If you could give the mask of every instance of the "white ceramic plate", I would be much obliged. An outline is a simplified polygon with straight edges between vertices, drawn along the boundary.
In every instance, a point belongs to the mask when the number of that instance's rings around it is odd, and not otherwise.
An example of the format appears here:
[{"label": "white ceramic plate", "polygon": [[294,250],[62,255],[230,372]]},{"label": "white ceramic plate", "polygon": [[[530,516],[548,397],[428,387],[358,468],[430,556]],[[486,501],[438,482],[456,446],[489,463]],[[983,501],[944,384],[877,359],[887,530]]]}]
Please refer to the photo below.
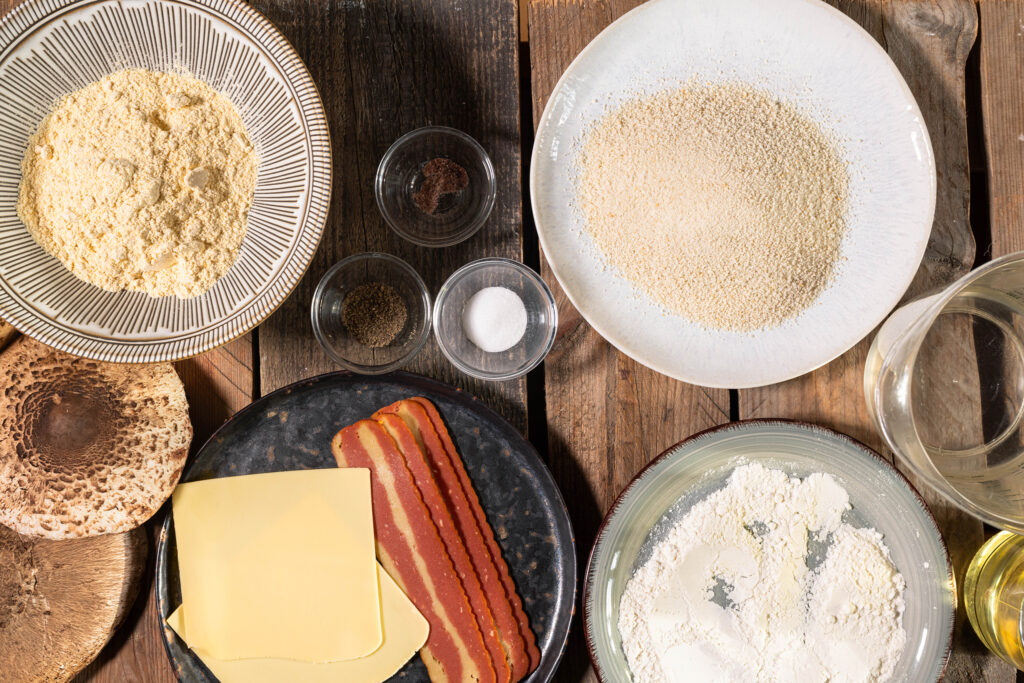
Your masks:
[{"label": "white ceramic plate", "polygon": [[[661,373],[696,384],[730,389],[764,385],[799,376],[837,357],[869,333],[899,301],[919,266],[931,230],[935,199],[935,169],[929,137],[917,104],[894,65],[874,39],[843,14],[818,0],[651,0],[610,25],[575,59],[556,86],[539,124],[533,153],[530,185],[534,215],[544,253],[566,294],[590,324],[617,349]],[[714,331],[661,312],[646,296],[613,271],[606,270],[574,204],[576,153],[584,132],[610,105],[695,78],[710,82],[744,80],[798,106],[842,141],[850,171],[850,205],[840,267],[831,286],[800,316],[772,329],[750,333]]]},{"label": "white ceramic plate", "polygon": [[[331,192],[331,152],[326,117],[315,85],[295,51],[268,20],[239,0],[27,0],[0,22],[0,316],[26,334],[75,355],[116,362],[169,361],[195,355],[241,335],[264,320],[291,292],[313,257],[325,223]],[[138,292],[109,293],[78,279],[35,243],[15,213],[22,160],[28,139],[58,98],[123,67],[188,71],[228,95],[238,108],[259,156],[258,179],[246,235],[236,264],[207,293],[193,299],[153,298]]]},{"label": "white ceramic plate", "polygon": [[853,526],[874,528],[882,534],[894,564],[906,580],[905,609],[901,620],[908,640],[890,681],[924,683],[941,680],[950,652],[955,612],[954,580],[947,550],[931,513],[912,485],[892,465],[864,445],[832,430],[808,424],[774,420],[758,420],[728,424],[693,436],[666,451],[640,472],[617,497],[601,526],[585,574],[583,601],[585,635],[598,678],[605,683],[628,683],[631,679],[618,628],[619,605],[626,583],[647,560],[656,544],[696,503],[722,487],[736,466],[754,462],[802,478],[819,471],[830,474],[847,490],[852,508],[842,518]]}]

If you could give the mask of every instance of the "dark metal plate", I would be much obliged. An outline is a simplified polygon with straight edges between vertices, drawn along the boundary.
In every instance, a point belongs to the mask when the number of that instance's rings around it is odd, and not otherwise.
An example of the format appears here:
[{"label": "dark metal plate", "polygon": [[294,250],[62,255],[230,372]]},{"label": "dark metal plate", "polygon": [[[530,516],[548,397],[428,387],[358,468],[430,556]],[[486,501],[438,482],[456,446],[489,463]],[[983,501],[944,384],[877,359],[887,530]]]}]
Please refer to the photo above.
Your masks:
[{"label": "dark metal plate", "polygon": [[[543,683],[551,678],[564,649],[576,592],[576,555],[569,517],[559,490],[534,449],[517,430],[473,396],[435,380],[403,372],[374,378],[335,372],[297,383],[266,396],[239,412],[204,445],[186,471],[181,481],[277,471],[335,467],[329,443],[338,430],[397,400],[420,395],[432,400],[447,422],[522,597],[542,654],[541,664],[526,682]],[[156,565],[156,585],[159,614],[165,619],[181,602],[172,518],[167,513],[159,538]],[[179,680],[191,683],[211,683],[218,680],[168,627],[163,628],[166,650]],[[429,680],[418,655],[390,680],[411,683]]]}]

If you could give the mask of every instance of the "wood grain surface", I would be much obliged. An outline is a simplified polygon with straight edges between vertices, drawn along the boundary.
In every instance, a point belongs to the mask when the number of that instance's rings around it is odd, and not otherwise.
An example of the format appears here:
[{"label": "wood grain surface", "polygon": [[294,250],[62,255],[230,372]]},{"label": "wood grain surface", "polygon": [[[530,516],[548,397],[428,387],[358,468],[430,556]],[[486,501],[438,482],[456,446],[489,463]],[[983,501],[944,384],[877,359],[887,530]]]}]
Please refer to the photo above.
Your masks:
[{"label": "wood grain surface", "polygon": [[[1002,0],[995,2],[987,0],[979,3],[980,25],[980,82],[981,116],[983,128],[983,151],[987,166],[988,210],[992,259],[1024,249],[1024,0]],[[1024,681],[1024,673],[1017,672],[1016,681]],[[1013,680],[1004,674],[1002,680]]]},{"label": "wood grain surface", "polygon": [[[544,364],[549,463],[570,508],[576,534],[577,548],[583,569],[601,519],[617,495],[640,469],[671,445],[694,432],[729,421],[729,391],[692,386],[660,375],[615,350],[587,324],[569,301],[542,258],[542,273],[555,295],[559,309],[559,330],[555,345]],[[528,7],[533,122],[538,122],[555,83],[577,53],[606,25],[640,3],[632,1],[564,2],[557,0],[533,0]],[[583,637],[581,617],[577,615],[557,681],[594,680]]]},{"label": "wood grain surface", "polygon": [[[312,290],[325,270],[346,255],[365,250],[387,251],[408,260],[424,277],[433,293],[459,265],[487,254],[523,258],[522,159],[529,153],[530,131],[520,129],[521,104],[537,122],[553,86],[572,58],[606,25],[639,2],[630,0],[525,0],[521,18],[514,0],[382,0],[371,3],[259,0],[253,4],[279,26],[308,65],[325,102],[334,146],[334,194],[328,228],[312,266],[293,296],[256,332],[211,353],[176,365],[189,396],[198,444],[230,415],[260,395],[296,380],[334,369],[311,335],[308,312]],[[686,385],[658,375],[616,352],[581,319],[543,264],[541,270],[556,294],[561,316],[557,342],[543,370],[544,396],[530,407],[547,416],[548,460],[572,511],[581,563],[585,562],[598,522],[617,493],[643,465],[667,447],[695,431],[730,420],[730,393]],[[967,0],[837,0],[836,5],[863,25],[889,51],[919,100],[931,133],[939,172],[938,208],[931,246],[912,293],[966,272],[975,257],[969,222],[963,66],[979,25],[974,3]],[[428,250],[403,243],[387,229],[375,205],[372,180],[382,153],[403,132],[428,124],[452,125],[474,135],[490,153],[498,175],[498,200],[492,217],[476,237],[452,249]],[[981,97],[995,255],[1024,248],[1024,44],[1024,0],[987,0],[980,5]],[[882,446],[865,414],[861,385],[866,342],[817,372],[771,388],[741,391],[731,407],[742,417],[782,416],[799,417],[832,426],[876,447]],[[102,655],[75,681],[169,683],[175,681],[164,652],[153,598],[151,553],[140,600]],[[410,368],[472,390],[524,431],[528,422],[526,381],[481,384],[456,373],[432,342]],[[1011,681],[1014,672],[982,649],[968,629],[960,628],[947,681]],[[959,566],[982,540],[981,526],[937,505]],[[593,680],[577,620],[557,681]],[[528,73],[519,74],[518,29],[520,17],[530,33]],[[18,2],[0,0],[0,15]]]},{"label": "wood grain surface", "polygon": [[989,193],[989,211],[993,258],[1024,249],[1024,0],[1006,0],[998,2],[981,2],[979,6],[982,37],[980,44],[981,92],[982,118]]},{"label": "wood grain surface", "polygon": [[[505,0],[394,0],[365,3],[299,3],[259,0],[253,4],[277,25],[298,50],[319,87],[330,126],[334,156],[333,198],[328,225],[317,256],[294,294],[260,329],[260,383],[264,394],[293,381],[336,369],[311,335],[309,311],[312,292],[323,273],[341,258],[363,251],[385,251],[408,261],[422,276],[433,296],[456,268],[485,255],[522,259],[522,222],[517,19],[515,3]],[[378,163],[389,146],[402,135],[424,125],[447,125],[467,132],[482,144],[494,164],[498,190],[494,211],[479,232],[464,243],[445,249],[420,248],[399,238],[386,225],[376,205],[373,187]],[[527,427],[525,379],[496,383],[476,381],[456,371],[432,340],[407,369],[447,381],[480,396],[523,431]]]},{"label": "wood grain surface", "polygon": [[0,350],[4,349],[17,335],[17,332],[13,326],[1,320],[0,321]]}]

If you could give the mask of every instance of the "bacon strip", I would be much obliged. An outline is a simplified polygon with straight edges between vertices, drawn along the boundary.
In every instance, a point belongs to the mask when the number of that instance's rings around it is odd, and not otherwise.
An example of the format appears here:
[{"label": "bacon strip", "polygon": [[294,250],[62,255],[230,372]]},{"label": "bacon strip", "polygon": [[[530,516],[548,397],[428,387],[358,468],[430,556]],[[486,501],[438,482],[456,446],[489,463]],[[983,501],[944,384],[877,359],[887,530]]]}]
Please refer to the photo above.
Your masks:
[{"label": "bacon strip", "polygon": [[411,431],[422,451],[426,456],[458,531],[463,538],[474,568],[484,589],[495,620],[503,650],[511,667],[512,679],[518,681],[529,673],[531,667],[524,640],[520,633],[518,621],[500,578],[500,572],[480,531],[469,500],[447,455],[444,447],[425,409],[414,401],[404,400],[378,411],[377,415],[392,414],[400,417]]},{"label": "bacon strip", "polygon": [[489,597],[496,594],[495,582],[500,582],[504,600],[491,598],[491,606],[503,641],[508,647],[514,680],[519,680],[535,669],[541,659],[535,637],[512,578],[461,458],[437,409],[428,399],[416,397],[404,401],[400,401],[382,410],[397,413],[419,437],[439,483],[448,500],[456,525],[462,535]]},{"label": "bacon strip", "polygon": [[332,452],[340,467],[368,467],[373,473],[371,488],[378,559],[429,622],[431,631],[420,653],[433,683],[497,683],[492,663],[468,601],[449,555],[400,451],[394,441],[378,422],[363,420],[338,432],[332,442]]},{"label": "bacon strip", "polygon": [[462,536],[452,519],[452,515],[432,472],[428,460],[412,432],[400,416],[388,413],[378,413],[373,416],[385,429],[398,446],[401,453],[445,546],[464,589],[496,672],[498,683],[510,683],[511,671],[499,638],[491,608],[472,563]]}]

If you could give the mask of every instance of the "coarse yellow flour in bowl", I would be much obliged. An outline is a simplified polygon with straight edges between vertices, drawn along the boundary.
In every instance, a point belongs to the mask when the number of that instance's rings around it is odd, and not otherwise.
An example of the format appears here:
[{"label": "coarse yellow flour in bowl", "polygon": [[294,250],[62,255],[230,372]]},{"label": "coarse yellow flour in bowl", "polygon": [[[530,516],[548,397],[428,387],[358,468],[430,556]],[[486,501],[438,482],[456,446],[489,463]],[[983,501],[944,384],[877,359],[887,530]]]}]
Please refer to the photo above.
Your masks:
[{"label": "coarse yellow flour in bowl", "polygon": [[[302,61],[276,28],[259,13],[238,0],[101,0],[85,3],[68,0],[26,0],[0,22],[0,166],[0,316],[33,338],[76,355],[113,362],[158,362],[189,357],[229,341],[256,326],[285,300],[310,264],[324,228],[331,194],[332,159],[327,122],[317,89]],[[82,115],[83,120],[60,122],[64,104]],[[76,144],[96,146],[84,154],[86,170],[73,168],[82,158]],[[27,195],[19,218],[18,201],[21,187]],[[89,104],[109,96],[112,101],[91,109]],[[101,91],[109,83],[123,98]],[[42,130],[32,149],[28,140]]]},{"label": "coarse yellow flour in bowl", "polygon": [[247,218],[256,183],[257,160],[240,115],[230,100],[193,76],[136,69],[116,72],[62,99],[29,141],[23,165],[17,213],[36,240],[78,277],[107,291],[133,290],[156,296],[195,297],[205,292],[233,266],[245,235]]}]

